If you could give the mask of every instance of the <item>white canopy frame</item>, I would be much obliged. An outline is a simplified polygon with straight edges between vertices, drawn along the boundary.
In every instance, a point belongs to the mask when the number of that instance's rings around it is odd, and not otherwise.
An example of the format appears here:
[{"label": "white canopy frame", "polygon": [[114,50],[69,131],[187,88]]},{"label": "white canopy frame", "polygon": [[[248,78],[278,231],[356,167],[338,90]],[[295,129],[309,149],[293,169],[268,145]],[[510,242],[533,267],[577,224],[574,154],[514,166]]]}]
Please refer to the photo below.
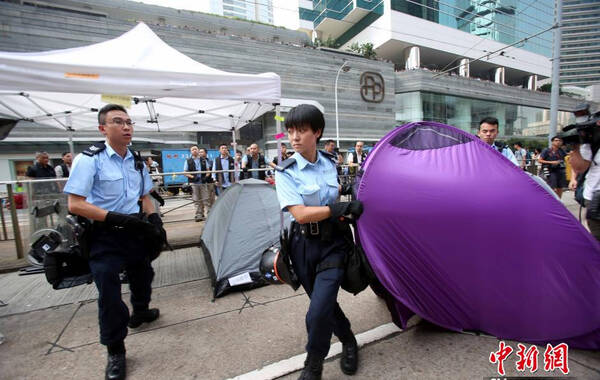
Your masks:
[{"label": "white canopy frame", "polygon": [[136,124],[137,129],[158,132],[178,131],[185,132],[214,131],[231,131],[235,143],[235,131],[255,119],[279,106],[281,99],[280,77],[274,73],[252,74],[231,73],[215,69],[193,60],[166,44],[142,22],[133,29],[114,39],[78,48],[29,53],[0,52],[0,115],[41,124],[73,133],[79,130],[95,130],[97,126],[96,113],[106,103],[101,94],[129,99],[128,112]]}]

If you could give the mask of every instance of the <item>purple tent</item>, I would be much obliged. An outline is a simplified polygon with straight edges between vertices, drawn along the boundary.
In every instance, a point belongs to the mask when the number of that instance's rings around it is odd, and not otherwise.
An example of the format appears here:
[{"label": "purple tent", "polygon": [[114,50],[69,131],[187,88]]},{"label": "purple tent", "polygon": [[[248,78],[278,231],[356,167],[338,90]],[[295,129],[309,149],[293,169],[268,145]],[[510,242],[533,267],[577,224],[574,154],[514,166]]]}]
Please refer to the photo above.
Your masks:
[{"label": "purple tent", "polygon": [[478,138],[453,127],[431,122],[406,124],[392,131],[379,142],[365,161],[356,196],[364,203],[364,213],[358,222],[360,238],[367,256],[378,278],[394,300],[392,313],[403,327],[414,313],[438,325],[455,331],[479,330],[502,338],[539,344],[563,342],[577,348],[600,349],[600,245],[565,207],[523,171]]}]

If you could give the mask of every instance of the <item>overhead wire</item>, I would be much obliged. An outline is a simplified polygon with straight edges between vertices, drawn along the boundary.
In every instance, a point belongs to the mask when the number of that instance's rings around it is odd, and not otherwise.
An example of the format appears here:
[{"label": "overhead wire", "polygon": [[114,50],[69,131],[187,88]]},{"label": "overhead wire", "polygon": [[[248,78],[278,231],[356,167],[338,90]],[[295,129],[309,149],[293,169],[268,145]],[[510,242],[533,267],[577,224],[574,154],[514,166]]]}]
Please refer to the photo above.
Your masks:
[{"label": "overhead wire", "polygon": [[[406,1],[420,6],[426,8],[434,10],[444,14],[446,14],[462,20],[468,21],[468,22],[473,24],[474,20],[471,20],[445,12],[436,8],[425,5],[412,0],[404,0]],[[505,27],[511,28],[511,26],[504,24],[482,16],[476,14],[471,12],[466,12],[476,16],[477,18],[486,20]],[[540,37],[540,39],[547,42],[552,43],[552,41]],[[514,31],[520,31],[518,32],[527,33],[523,31],[513,27]],[[434,0],[443,5],[448,5],[438,0]],[[462,10],[464,9],[457,8],[456,9]]]},{"label": "overhead wire", "polygon": [[[505,12],[498,8],[494,8],[489,6],[484,2],[476,4],[479,6],[481,6],[491,11],[497,12],[504,15],[511,17],[515,17],[516,16]],[[542,20],[540,20],[534,17],[529,17],[532,19],[538,21],[544,25],[538,25],[530,22],[525,19],[521,19],[520,22],[531,25],[537,28],[542,28],[547,27],[551,25],[551,23],[546,23]],[[474,15],[481,18],[478,14],[470,12],[466,9],[455,6],[449,4],[443,3],[439,0],[433,0],[441,4],[450,7],[457,10],[466,12]]]},{"label": "overhead wire", "polygon": [[[516,45],[529,39],[529,38],[533,38],[537,35],[559,27],[558,25],[554,25],[546,30],[537,33],[531,36],[522,39],[514,43],[488,53],[480,57],[475,59],[469,60],[469,64],[473,62],[479,61],[485,58],[491,58],[492,55],[506,50]],[[434,78],[445,74],[464,65],[464,63],[454,67],[443,71],[435,75],[434,74]]]}]

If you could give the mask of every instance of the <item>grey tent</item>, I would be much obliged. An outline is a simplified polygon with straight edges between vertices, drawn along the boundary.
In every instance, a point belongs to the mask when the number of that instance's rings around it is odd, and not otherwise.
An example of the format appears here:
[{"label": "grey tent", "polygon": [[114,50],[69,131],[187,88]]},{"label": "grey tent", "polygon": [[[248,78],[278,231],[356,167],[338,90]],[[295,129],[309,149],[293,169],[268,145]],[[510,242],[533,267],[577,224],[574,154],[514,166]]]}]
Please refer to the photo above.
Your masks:
[{"label": "grey tent", "polygon": [[259,264],[263,251],[273,245],[279,245],[280,218],[279,207],[276,192],[272,186],[264,181],[253,179],[247,179],[233,185],[220,195],[210,212],[201,237],[201,244],[212,281],[215,298],[222,296],[233,289],[248,289],[266,284],[259,271]]}]

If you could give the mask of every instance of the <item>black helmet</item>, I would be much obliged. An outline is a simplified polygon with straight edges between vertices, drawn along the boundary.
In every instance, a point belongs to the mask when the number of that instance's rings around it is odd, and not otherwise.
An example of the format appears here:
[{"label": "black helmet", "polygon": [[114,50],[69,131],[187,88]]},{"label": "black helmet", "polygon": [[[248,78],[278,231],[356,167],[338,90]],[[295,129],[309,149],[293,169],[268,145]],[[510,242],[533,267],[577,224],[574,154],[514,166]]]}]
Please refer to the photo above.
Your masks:
[{"label": "black helmet", "polygon": [[263,252],[261,259],[259,268],[261,273],[267,282],[274,284],[280,284],[284,283],[290,285],[295,290],[297,290],[300,284],[288,258],[284,257],[281,253],[280,249],[276,246],[271,246]]},{"label": "black helmet", "polygon": [[32,265],[40,267],[43,266],[43,262],[47,253],[52,251],[59,247],[65,239],[59,231],[52,229],[43,229],[35,232],[32,236],[31,250],[28,253],[28,260]]}]

